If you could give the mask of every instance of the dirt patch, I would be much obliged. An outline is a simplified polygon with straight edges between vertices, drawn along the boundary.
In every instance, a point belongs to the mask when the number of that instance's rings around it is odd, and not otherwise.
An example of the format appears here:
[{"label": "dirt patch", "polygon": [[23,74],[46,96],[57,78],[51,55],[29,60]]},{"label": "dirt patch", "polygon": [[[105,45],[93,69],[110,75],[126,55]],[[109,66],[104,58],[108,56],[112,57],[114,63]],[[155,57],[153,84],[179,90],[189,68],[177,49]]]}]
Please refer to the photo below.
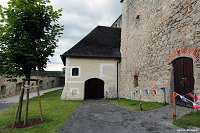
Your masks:
[{"label": "dirt patch", "polygon": [[[38,125],[42,123],[41,120],[28,120],[26,125],[24,125],[24,121],[21,121],[16,123],[14,128],[24,128],[32,126]],[[6,125],[6,129],[10,129],[14,127],[12,126],[15,124],[11,124],[7,126]]]}]

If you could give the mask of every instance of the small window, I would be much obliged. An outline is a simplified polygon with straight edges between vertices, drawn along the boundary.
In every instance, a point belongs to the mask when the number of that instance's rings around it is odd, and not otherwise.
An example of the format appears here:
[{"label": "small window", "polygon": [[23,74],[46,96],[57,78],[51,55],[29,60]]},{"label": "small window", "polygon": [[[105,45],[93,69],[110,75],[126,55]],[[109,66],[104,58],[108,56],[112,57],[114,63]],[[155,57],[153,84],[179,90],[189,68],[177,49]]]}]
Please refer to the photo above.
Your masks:
[{"label": "small window", "polygon": [[139,78],[140,72],[137,70],[135,70],[134,73],[134,87],[137,87],[139,85],[138,80],[138,76]]},{"label": "small window", "polygon": [[140,15],[138,15],[137,14],[136,19],[140,19]]},{"label": "small window", "polygon": [[134,76],[134,87],[137,87],[138,85],[138,76]]},{"label": "small window", "polygon": [[72,76],[79,76],[79,68],[72,68]]}]

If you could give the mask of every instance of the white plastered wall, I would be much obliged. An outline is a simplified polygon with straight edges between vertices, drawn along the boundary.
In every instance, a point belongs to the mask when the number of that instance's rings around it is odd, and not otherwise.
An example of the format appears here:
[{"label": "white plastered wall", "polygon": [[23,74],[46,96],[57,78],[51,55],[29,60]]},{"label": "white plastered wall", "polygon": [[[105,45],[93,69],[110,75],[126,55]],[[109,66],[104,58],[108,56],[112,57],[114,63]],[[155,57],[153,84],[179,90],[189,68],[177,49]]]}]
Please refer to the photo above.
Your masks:
[{"label": "white plastered wall", "polygon": [[[100,79],[104,81],[104,96],[105,98],[109,98],[116,97],[117,89],[117,61],[119,60],[113,59],[102,59],[82,58],[67,58],[66,61],[65,83],[65,86],[62,93],[61,98],[61,99],[66,100],[83,100],[84,98],[84,89],[85,81],[92,78],[96,78]],[[71,76],[71,71],[73,67],[78,67],[80,71],[79,72],[80,76],[76,77]]]}]

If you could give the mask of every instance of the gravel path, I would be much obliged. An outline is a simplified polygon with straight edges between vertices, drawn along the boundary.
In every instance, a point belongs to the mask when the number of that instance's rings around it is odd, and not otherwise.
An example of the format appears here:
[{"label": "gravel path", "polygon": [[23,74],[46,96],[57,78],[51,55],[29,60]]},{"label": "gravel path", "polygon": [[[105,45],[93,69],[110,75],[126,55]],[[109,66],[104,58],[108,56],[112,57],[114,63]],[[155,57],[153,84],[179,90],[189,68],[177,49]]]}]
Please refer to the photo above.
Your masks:
[{"label": "gravel path", "polygon": [[15,103],[0,103],[0,113],[5,110],[9,107]]},{"label": "gravel path", "polygon": [[[62,133],[177,133],[177,129],[181,129],[171,124],[172,118],[172,107],[170,106],[169,105],[161,108],[149,111],[143,112],[139,112],[119,106],[115,104],[107,102],[104,100],[90,100],[86,101],[81,105],[79,107],[71,116],[65,125],[61,128],[59,132]],[[193,110],[189,108],[179,107],[178,105],[177,110],[177,114],[180,116],[188,112],[192,111]]]},{"label": "gravel path", "polygon": [[[14,104],[18,103],[19,99],[19,95],[15,95],[17,96],[14,96],[6,98],[0,99],[0,113],[5,110],[10,106]],[[64,87],[58,87],[54,88],[45,90],[40,90],[40,95],[43,95],[45,93],[61,89]],[[29,94],[29,98],[32,98],[37,96],[37,92],[34,92]],[[26,100],[26,95],[25,93],[24,100]]]}]

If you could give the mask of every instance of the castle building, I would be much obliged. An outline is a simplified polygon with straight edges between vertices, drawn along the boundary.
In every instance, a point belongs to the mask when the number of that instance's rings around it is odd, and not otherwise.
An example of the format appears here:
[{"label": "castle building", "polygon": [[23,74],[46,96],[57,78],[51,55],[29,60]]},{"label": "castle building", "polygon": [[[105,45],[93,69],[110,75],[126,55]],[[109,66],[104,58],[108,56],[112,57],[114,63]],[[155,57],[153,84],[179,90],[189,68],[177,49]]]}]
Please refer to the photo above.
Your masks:
[{"label": "castle building", "polygon": [[[122,23],[121,30],[122,28],[121,40],[121,60],[120,83],[120,92],[129,95],[134,94],[137,90],[141,90],[142,100],[149,101],[156,101],[160,102],[164,101],[163,91],[160,88],[165,88],[168,103],[172,102],[171,101],[172,92],[176,92],[190,99],[190,97],[186,95],[193,91],[199,96],[200,92],[200,59],[199,61],[200,53],[200,0],[151,0],[153,1],[145,0],[140,1],[138,0],[122,0]],[[179,99],[176,100],[182,104],[186,104]],[[145,90],[149,90],[150,94],[146,95]],[[139,95],[135,95],[135,99],[139,99]],[[157,91],[156,94],[152,91]]]},{"label": "castle building", "polygon": [[[91,89],[90,94],[97,98],[95,93],[99,93],[98,90],[99,83],[94,81],[90,84],[86,81],[91,78],[100,79],[104,85],[104,94],[100,97],[108,97],[110,98],[119,96],[122,97],[139,100],[140,96],[145,101],[153,101],[162,102],[166,101],[171,104],[171,101],[172,92],[175,92],[193,101],[193,99],[186,95],[193,91],[199,98],[200,96],[200,21],[200,0],[145,0],[141,1],[137,0],[121,0],[122,6],[122,15],[115,21],[111,27],[104,28],[109,31],[112,30],[109,35],[102,32],[103,27],[98,27],[95,29],[96,33],[92,35],[93,31],[89,34],[89,36],[80,41],[85,43],[75,45],[72,49],[60,56],[66,66],[66,76],[65,87],[62,95],[62,99],[83,99],[87,98],[87,86],[92,86]],[[112,55],[112,59],[108,59],[106,54],[104,52],[105,48],[109,54],[112,54],[114,49],[106,47],[112,42],[112,47],[121,47],[118,49],[117,56]],[[180,98],[177,98],[177,104],[188,106],[192,106],[188,103],[181,102]],[[95,54],[95,52],[106,56],[105,58],[99,57]],[[107,75],[111,80],[103,79]],[[117,35],[119,31],[122,35]],[[78,77],[73,77],[73,73]]]},{"label": "castle building", "polygon": [[100,26],[98,26],[93,30],[85,37],[73,47],[69,50],[62,54],[61,57],[63,62],[66,67],[65,76],[65,86],[62,94],[61,99],[66,100],[80,100],[94,98],[105,98],[103,97],[111,98],[117,94],[118,69],[118,65],[121,57],[120,52],[121,32],[121,28]]}]

